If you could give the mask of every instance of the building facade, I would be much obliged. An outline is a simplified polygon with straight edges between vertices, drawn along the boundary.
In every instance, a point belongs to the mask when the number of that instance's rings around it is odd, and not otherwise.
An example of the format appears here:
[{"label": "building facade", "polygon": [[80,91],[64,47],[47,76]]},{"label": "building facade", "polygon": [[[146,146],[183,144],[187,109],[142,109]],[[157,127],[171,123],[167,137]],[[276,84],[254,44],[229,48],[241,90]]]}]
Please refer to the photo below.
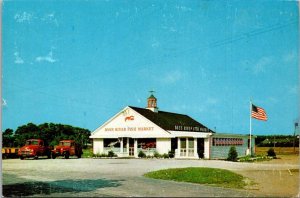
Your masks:
[{"label": "building facade", "polygon": [[[159,111],[157,107],[157,100],[152,94],[148,99],[146,108],[142,108],[127,106],[114,116],[94,131],[90,136],[93,140],[93,153],[98,154],[107,153],[112,150],[119,157],[133,157],[137,158],[140,151],[143,151],[146,155],[153,156],[156,152],[160,154],[167,154],[172,151],[175,155],[175,158],[189,158],[222,159],[226,158],[230,147],[234,145],[237,149],[239,156],[243,156],[249,153],[249,136],[230,134],[218,134],[190,117],[186,115],[162,111]],[[255,142],[253,137],[252,142]]]}]

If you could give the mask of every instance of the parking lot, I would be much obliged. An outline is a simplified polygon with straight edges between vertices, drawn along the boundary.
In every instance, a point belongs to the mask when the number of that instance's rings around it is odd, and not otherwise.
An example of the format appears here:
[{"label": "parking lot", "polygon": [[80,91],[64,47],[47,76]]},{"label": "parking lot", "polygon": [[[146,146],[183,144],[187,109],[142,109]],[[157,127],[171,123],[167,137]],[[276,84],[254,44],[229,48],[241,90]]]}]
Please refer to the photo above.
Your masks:
[{"label": "parking lot", "polygon": [[[209,197],[214,196],[231,197],[235,196],[239,197],[252,196],[296,196],[299,191],[299,156],[292,160],[279,159],[268,162],[256,163],[242,163],[212,160],[186,160],[164,159],[78,159],[48,159],[30,160],[8,159],[2,161],[3,177],[3,196],[31,196],[68,197],[73,196],[88,197],[95,196],[99,197],[104,196],[172,196],[184,196]],[[208,167],[228,169],[243,175],[249,178],[249,182],[256,183],[245,189],[231,189],[195,184],[151,179],[141,176],[145,173],[150,171],[176,167]]]}]

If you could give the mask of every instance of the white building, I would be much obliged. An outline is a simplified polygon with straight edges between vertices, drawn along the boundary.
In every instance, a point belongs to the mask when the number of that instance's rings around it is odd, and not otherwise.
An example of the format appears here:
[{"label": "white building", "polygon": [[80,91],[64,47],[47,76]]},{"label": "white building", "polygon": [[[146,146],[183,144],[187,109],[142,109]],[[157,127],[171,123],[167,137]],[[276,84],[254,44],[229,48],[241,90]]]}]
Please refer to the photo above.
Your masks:
[{"label": "white building", "polygon": [[93,140],[93,150],[94,154],[106,154],[111,150],[120,157],[138,157],[138,153],[142,151],[147,155],[152,155],[156,152],[160,154],[168,154],[170,151],[175,153],[175,158],[204,158],[208,159],[219,158],[226,158],[230,147],[235,146],[240,156],[246,155],[248,151],[248,140],[250,136],[229,134],[217,134],[205,126],[190,117],[186,115],[168,112],[159,111],[157,107],[157,100],[152,94],[148,99],[148,103],[147,108],[142,108],[127,106],[114,116],[94,131],[90,136]]}]

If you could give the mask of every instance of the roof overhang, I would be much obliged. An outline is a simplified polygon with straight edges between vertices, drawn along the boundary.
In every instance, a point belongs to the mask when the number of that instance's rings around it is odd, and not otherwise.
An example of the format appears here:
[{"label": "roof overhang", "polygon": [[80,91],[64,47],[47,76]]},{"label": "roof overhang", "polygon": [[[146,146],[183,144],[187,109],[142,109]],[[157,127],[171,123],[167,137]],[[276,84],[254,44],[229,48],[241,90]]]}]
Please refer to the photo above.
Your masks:
[{"label": "roof overhang", "polygon": [[[235,137],[237,138],[248,137],[251,135],[247,134],[240,134],[226,133],[215,133],[214,132],[213,137],[221,137],[219,138],[226,137],[231,138]],[[252,135],[250,136],[255,138],[258,136]]]},{"label": "roof overhang", "polygon": [[211,133],[196,132],[182,131],[169,131],[174,138],[177,137],[186,137],[201,138],[207,138],[213,134]]},{"label": "roof overhang", "polygon": [[139,132],[135,133],[134,132],[128,133],[121,132],[117,133],[115,132],[113,133],[101,133],[95,134],[89,137],[90,138],[101,138],[99,139],[106,138],[171,138],[174,137],[170,134],[157,134],[143,133]]}]

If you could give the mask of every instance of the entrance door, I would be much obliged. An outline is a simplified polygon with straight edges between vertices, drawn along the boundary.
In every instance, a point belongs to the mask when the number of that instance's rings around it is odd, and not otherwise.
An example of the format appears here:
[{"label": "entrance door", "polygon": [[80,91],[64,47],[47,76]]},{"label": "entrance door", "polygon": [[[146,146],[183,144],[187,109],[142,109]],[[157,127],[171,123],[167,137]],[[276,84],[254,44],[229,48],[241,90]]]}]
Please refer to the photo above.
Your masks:
[{"label": "entrance door", "polygon": [[180,138],[180,156],[183,157],[194,157],[194,138]]},{"label": "entrance door", "polygon": [[134,139],[130,138],[129,139],[129,156],[134,156]]},{"label": "entrance door", "polygon": [[197,141],[197,151],[199,158],[203,158],[204,156],[204,138],[198,138]]},{"label": "entrance door", "polygon": [[186,138],[180,138],[180,156],[184,157],[185,155],[186,157],[187,151],[186,147],[187,141],[186,143]]}]

